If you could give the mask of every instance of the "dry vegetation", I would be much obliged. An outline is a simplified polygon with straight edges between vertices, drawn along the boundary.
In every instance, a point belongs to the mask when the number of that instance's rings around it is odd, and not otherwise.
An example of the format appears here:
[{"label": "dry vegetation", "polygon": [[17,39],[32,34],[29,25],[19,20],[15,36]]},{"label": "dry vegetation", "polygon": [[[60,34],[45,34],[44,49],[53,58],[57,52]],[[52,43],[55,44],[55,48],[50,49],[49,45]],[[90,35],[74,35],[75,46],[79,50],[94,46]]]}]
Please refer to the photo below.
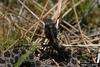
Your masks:
[{"label": "dry vegetation", "polygon": [[[14,47],[19,46],[23,47],[28,45],[29,46],[33,46],[31,51],[31,52],[39,46],[43,42],[47,43],[49,41],[47,40],[46,39],[44,33],[44,24],[43,19],[47,18],[51,18],[56,23],[58,23],[58,27],[57,25],[59,32],[58,37],[60,44],[61,42],[63,46],[72,49],[74,52],[76,49],[76,53],[79,49],[80,51],[85,50],[87,50],[82,52],[84,55],[81,56],[80,62],[88,62],[84,59],[89,59],[86,57],[88,57],[93,53],[92,61],[96,63],[96,55],[98,51],[99,48],[96,46],[100,46],[100,8],[97,3],[96,0],[0,0],[0,52],[4,53],[8,50]],[[59,63],[53,60],[58,67],[59,67]],[[90,51],[94,51],[94,53],[92,52]],[[36,44],[33,43],[37,42],[36,43]],[[35,44],[36,47],[34,47]],[[80,49],[81,48],[83,49]],[[86,53],[88,54],[85,54]]]}]

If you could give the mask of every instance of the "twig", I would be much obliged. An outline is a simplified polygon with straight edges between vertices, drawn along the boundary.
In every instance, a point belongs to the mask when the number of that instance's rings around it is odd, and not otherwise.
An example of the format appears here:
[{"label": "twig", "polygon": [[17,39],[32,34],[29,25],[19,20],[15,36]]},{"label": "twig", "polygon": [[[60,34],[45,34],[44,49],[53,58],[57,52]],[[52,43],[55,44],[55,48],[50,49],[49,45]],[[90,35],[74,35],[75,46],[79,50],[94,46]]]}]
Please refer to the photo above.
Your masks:
[{"label": "twig", "polygon": [[[63,19],[72,9],[72,7],[68,9],[62,16]],[[82,0],[78,2],[74,5],[75,7],[79,5],[86,0]]]},{"label": "twig", "polygon": [[75,45],[70,45],[62,44],[62,46],[67,47],[100,47],[100,44],[89,44],[85,45],[81,44]]},{"label": "twig", "polygon": [[62,20],[64,23],[68,25],[73,29],[78,32],[78,30],[73,26],[64,20]]},{"label": "twig", "polygon": [[57,10],[56,11],[52,18],[53,19],[57,20],[61,13],[62,1],[63,0],[58,0]]},{"label": "twig", "polygon": [[41,20],[40,19],[37,15],[30,10],[22,1],[18,0],[20,3],[20,5],[21,3],[23,7],[24,6],[33,16],[37,19],[44,25],[44,22]]},{"label": "twig", "polygon": [[60,24],[61,26],[72,34],[76,36],[76,37],[80,37],[79,36],[69,29],[64,26],[65,25]]},{"label": "twig", "polygon": [[10,46],[4,51],[2,52],[5,53],[6,52],[11,48],[19,41],[21,37],[20,38],[15,41],[15,42],[10,45],[12,46]]},{"label": "twig", "polygon": [[[24,8],[24,6],[22,6],[19,12],[19,17],[22,13]],[[24,2],[25,4],[25,1]]]},{"label": "twig", "polygon": [[48,4],[48,0],[46,0],[46,2],[42,12],[40,16],[41,19],[43,15]]},{"label": "twig", "polygon": [[58,63],[53,59],[51,60],[58,66],[56,67],[60,67]]}]

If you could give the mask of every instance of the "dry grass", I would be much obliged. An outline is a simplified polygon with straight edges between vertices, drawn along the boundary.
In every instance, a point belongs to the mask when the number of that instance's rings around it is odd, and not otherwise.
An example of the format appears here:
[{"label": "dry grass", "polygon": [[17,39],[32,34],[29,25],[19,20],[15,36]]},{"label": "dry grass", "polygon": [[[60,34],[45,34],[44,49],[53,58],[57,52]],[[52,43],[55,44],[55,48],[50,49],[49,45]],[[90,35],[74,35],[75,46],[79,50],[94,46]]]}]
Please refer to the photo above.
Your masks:
[{"label": "dry grass", "polygon": [[[3,3],[1,0],[0,5],[0,51],[5,52],[11,48],[15,46],[27,44],[29,44],[38,40],[38,44],[39,43],[45,38],[44,31],[44,24],[43,19],[46,18],[50,18],[55,21],[56,24],[57,22],[57,29],[58,27],[62,30],[59,33],[58,38],[60,41],[61,42],[65,44],[65,46],[72,45],[77,45],[82,44],[86,46],[89,53],[90,51],[90,49],[85,45],[93,44],[100,45],[100,16],[99,18],[100,14],[99,9],[96,5],[97,5],[95,1],[93,0],[54,0],[56,1],[50,0],[42,0],[44,1],[36,0],[13,0],[7,0],[9,1],[4,0]],[[94,35],[95,33],[94,32],[98,32],[98,28],[99,30],[99,31],[98,35]],[[97,30],[93,32],[93,34],[91,34],[91,31],[95,30],[95,29]],[[94,21],[90,21],[93,19],[94,19]],[[96,17],[98,18],[93,18]],[[88,18],[90,19],[87,19]]]}]

